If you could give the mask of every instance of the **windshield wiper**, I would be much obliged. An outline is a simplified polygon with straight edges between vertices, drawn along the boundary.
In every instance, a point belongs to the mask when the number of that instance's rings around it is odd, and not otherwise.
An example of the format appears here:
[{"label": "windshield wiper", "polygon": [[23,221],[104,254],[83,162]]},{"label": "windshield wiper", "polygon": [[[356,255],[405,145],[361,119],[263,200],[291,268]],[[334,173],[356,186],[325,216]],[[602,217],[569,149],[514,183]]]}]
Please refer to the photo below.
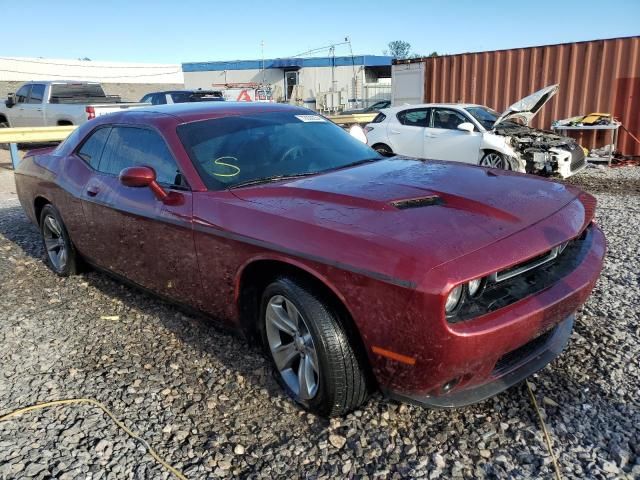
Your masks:
[{"label": "windshield wiper", "polygon": [[382,160],[386,157],[378,156],[380,157],[374,157],[360,160],[347,164],[329,169],[324,171],[324,172],[335,171],[353,167],[364,164],[369,163],[371,163],[377,161]]},{"label": "windshield wiper", "polygon": [[318,172],[306,172],[308,173],[303,173],[288,175],[276,175],[254,179],[232,185],[228,189],[234,189],[236,188],[274,182],[283,180],[299,178],[320,173]]},{"label": "windshield wiper", "polygon": [[229,189],[233,189],[248,186],[269,183],[284,180],[299,178],[343,169],[384,159],[384,157],[375,157],[364,159],[326,170],[302,173],[287,175],[277,175],[259,178],[235,184],[229,187]]}]

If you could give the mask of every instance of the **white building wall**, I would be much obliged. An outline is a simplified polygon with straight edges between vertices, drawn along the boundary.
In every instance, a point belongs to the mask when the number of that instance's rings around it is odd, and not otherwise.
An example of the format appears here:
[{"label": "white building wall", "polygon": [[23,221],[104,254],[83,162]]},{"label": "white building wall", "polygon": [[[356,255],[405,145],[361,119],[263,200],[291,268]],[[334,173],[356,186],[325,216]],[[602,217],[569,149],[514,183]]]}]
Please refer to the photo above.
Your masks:
[{"label": "white building wall", "polygon": [[[251,82],[262,83],[263,75],[261,69],[251,69],[249,70],[237,70],[215,71],[184,72],[185,88],[194,88],[211,89],[215,84],[247,83]],[[330,67],[303,67],[298,70],[299,74],[298,85],[302,86],[302,96],[304,100],[316,98],[317,93],[330,91],[332,84],[332,72]],[[353,96],[353,87],[354,71],[358,84],[358,96],[362,97],[362,72],[363,68],[360,64],[353,66],[339,66],[334,68],[334,75],[336,90],[345,92],[349,98]],[[285,70],[272,68],[264,70],[265,83],[274,87],[276,101],[284,97],[284,84]]]},{"label": "white building wall", "polygon": [[0,57],[0,82],[23,82],[35,80],[70,80],[93,81],[104,83],[164,84],[184,84],[184,78],[181,65],[173,64],[158,64],[88,61],[60,59],[30,58],[18,57]]},{"label": "white building wall", "polygon": [[[210,89],[227,84],[240,83],[263,83],[263,75],[261,69],[253,69],[251,70],[236,70],[214,71],[185,72],[184,75],[185,88],[190,89]],[[283,94],[284,88],[284,72],[280,69],[265,69],[264,74],[265,83],[272,86],[275,90],[275,97]]]},{"label": "white building wall", "polygon": [[[310,67],[301,69],[299,83],[303,89],[305,99],[316,97],[317,93],[330,91],[332,86],[332,69],[329,67]],[[361,74],[362,66],[357,65],[354,67],[348,66],[343,66],[335,67],[333,77],[335,81],[335,91],[344,91],[349,98],[353,96],[354,82],[354,77],[358,83],[358,94],[361,95]]]}]

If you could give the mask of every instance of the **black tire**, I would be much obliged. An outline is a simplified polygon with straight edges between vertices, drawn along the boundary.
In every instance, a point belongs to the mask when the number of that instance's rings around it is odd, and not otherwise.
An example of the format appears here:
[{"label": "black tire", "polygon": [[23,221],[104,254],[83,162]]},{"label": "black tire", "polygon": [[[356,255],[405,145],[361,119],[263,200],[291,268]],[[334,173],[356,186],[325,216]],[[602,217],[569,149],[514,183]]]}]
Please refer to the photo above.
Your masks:
[{"label": "black tire", "polygon": [[[43,208],[40,215],[40,231],[47,264],[52,271],[63,278],[78,273],[80,261],[77,253],[59,213],[51,204],[47,204]],[[64,248],[65,255],[63,262],[58,253]],[[55,223],[51,223],[49,219],[53,219]],[[60,260],[56,262],[56,257]],[[58,244],[58,248],[54,247]]]},{"label": "black tire", "polygon": [[395,155],[390,147],[384,144],[377,144],[373,146],[374,151],[375,150],[383,156],[386,157],[391,157]]},{"label": "black tire", "polygon": [[[328,417],[343,415],[359,406],[368,398],[369,392],[364,359],[359,357],[350,342],[346,332],[337,315],[332,309],[329,302],[321,300],[322,296],[316,294],[313,288],[304,282],[281,276],[267,287],[263,293],[260,308],[260,332],[265,349],[275,368],[278,381],[289,395],[298,403],[311,412]],[[315,394],[310,398],[304,399],[290,387],[278,367],[271,349],[267,332],[267,309],[272,299],[284,298],[293,304],[302,317],[302,321],[311,337],[318,369],[317,382]],[[304,357],[304,352],[296,365],[292,364],[291,370],[299,373],[300,363]],[[296,343],[292,336],[291,344]]]},{"label": "black tire", "polygon": [[[9,128],[9,123],[6,121],[0,121],[0,128]],[[0,149],[7,150],[9,149],[9,144],[5,143],[0,143]]]},{"label": "black tire", "polygon": [[504,156],[498,152],[492,151],[487,151],[483,156],[480,161],[479,165],[486,168],[493,168],[497,169],[510,170],[510,164]]}]

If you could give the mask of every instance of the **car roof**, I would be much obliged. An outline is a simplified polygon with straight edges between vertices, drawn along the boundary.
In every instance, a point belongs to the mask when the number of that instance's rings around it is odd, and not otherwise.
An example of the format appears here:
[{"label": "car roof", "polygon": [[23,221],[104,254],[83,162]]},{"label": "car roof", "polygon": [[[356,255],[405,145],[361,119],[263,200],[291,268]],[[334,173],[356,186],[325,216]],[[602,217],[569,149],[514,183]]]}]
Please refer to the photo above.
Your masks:
[{"label": "car roof", "polygon": [[35,80],[24,82],[24,85],[31,84],[57,85],[63,85],[67,84],[72,85],[101,85],[101,83],[95,81],[73,80],[66,80],[63,79],[59,80]]},{"label": "car roof", "polygon": [[151,92],[144,95],[162,94],[181,93],[201,93],[205,94],[214,93],[222,93],[222,90],[218,90],[210,89],[212,90],[192,89],[179,89],[175,90],[168,90]]},{"label": "car roof", "polygon": [[413,109],[435,107],[450,107],[462,109],[472,107],[485,107],[482,105],[467,103],[424,103],[422,104],[406,104],[404,105],[391,107],[381,111],[392,113],[396,113],[405,110],[409,109]]},{"label": "car roof", "polygon": [[264,112],[288,112],[300,114],[317,114],[317,113],[305,108],[285,104],[261,102],[190,102],[183,103],[149,106],[125,110],[119,113],[118,120],[126,120],[129,116],[134,117],[141,113],[160,114],[172,116],[183,122],[188,122],[212,118],[246,114],[254,114]]}]

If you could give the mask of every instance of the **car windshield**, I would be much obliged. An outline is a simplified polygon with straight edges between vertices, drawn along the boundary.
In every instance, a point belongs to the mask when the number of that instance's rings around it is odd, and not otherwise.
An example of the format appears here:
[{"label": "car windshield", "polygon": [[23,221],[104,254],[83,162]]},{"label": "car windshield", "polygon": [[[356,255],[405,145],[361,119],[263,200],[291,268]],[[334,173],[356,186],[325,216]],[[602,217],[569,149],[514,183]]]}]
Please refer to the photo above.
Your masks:
[{"label": "car windshield", "polygon": [[485,129],[490,130],[492,129],[495,122],[499,118],[500,114],[497,112],[487,107],[479,106],[475,106],[473,107],[467,107],[465,110],[473,116]]},{"label": "car windshield", "polygon": [[260,183],[292,177],[314,174],[342,168],[368,161],[375,161],[383,158],[371,148],[353,137],[333,123],[318,115],[293,112],[267,112],[258,114],[231,116],[222,118],[205,120],[179,125],[177,132],[192,161],[209,189],[217,190],[254,183]]}]

